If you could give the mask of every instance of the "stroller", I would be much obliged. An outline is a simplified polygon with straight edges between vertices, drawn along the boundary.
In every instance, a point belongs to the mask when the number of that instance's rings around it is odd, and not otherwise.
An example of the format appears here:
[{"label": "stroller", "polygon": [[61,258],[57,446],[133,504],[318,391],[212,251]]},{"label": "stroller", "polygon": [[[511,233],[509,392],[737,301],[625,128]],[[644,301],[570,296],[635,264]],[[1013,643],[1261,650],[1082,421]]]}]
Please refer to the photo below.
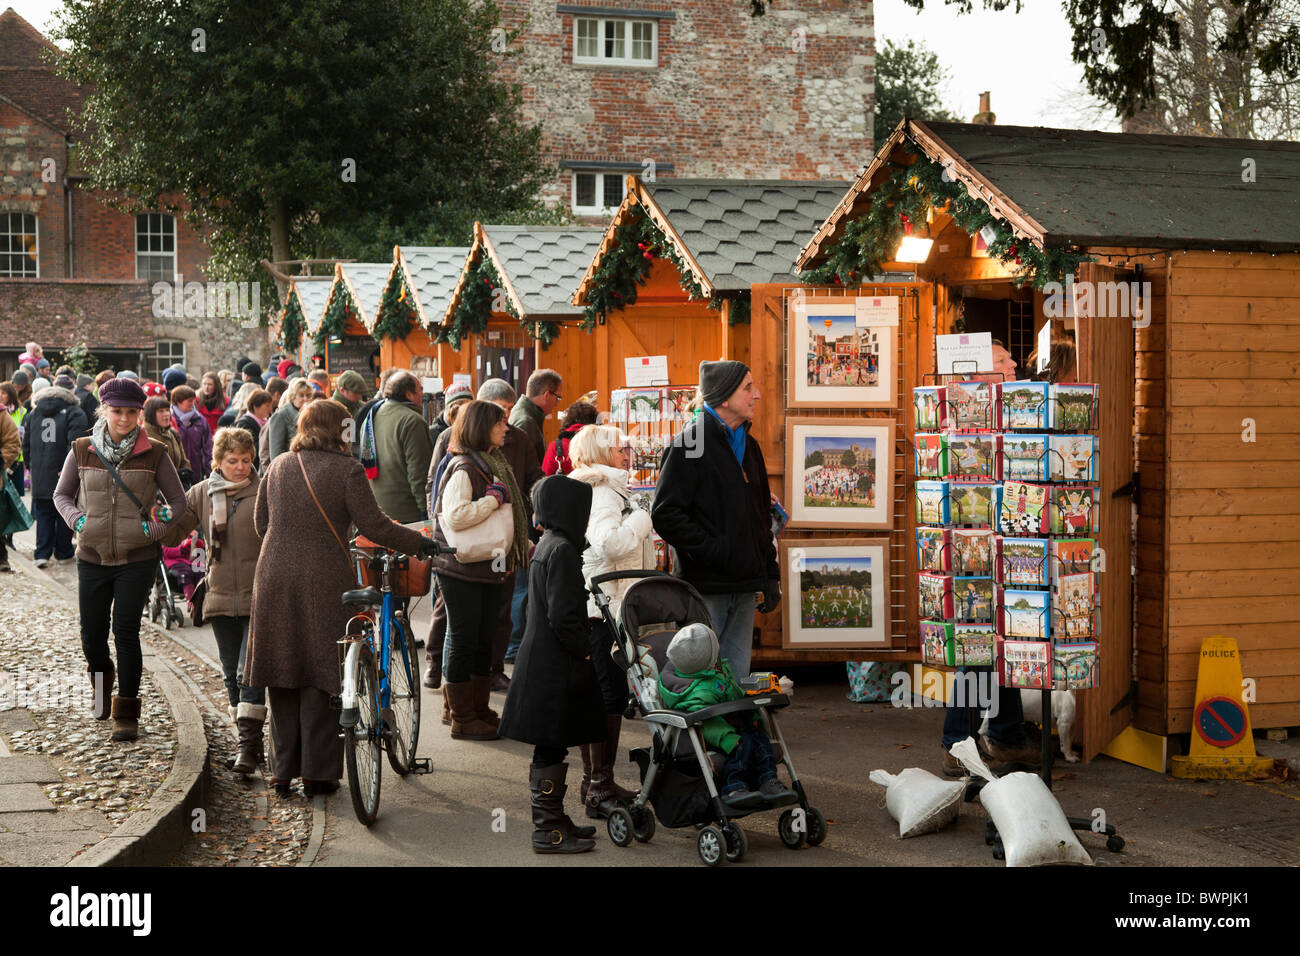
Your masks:
[{"label": "stroller", "polygon": [[[789,697],[779,693],[764,693],[690,712],[662,709],[659,698],[658,675],[667,662],[666,649],[679,628],[691,623],[712,623],[701,595],[684,580],[657,571],[641,570],[599,574],[589,582],[593,598],[618,644],[611,656],[627,674],[633,691],[627,717],[639,715],[653,728],[652,747],[632,749],[630,755],[641,771],[641,791],[628,807],[615,809],[606,822],[609,837],[616,846],[628,846],[634,840],[647,843],[654,834],[656,817],[666,828],[698,827],[697,851],[705,865],[716,866],[724,860],[738,863],[745,855],[748,840],[737,819],[754,812],[786,806],[777,823],[782,844],[791,849],[822,844],[827,827],[822,813],[809,804],[778,725],[775,711],[789,705]],[[701,731],[702,723],[712,717],[743,712],[755,713],[772,746],[774,760],[787,768],[793,794],[780,804],[744,809],[730,807],[722,802],[716,785],[726,757],[718,751],[706,751]],[[628,587],[621,605],[620,621],[615,621],[601,583],[633,577],[642,578]]]},{"label": "stroller", "polygon": [[155,576],[152,593],[147,607],[151,621],[155,623],[161,622],[167,631],[174,625],[182,628],[185,623],[184,608],[198,583],[203,578],[205,553],[195,532],[190,537],[179,545],[174,547],[164,545]]}]

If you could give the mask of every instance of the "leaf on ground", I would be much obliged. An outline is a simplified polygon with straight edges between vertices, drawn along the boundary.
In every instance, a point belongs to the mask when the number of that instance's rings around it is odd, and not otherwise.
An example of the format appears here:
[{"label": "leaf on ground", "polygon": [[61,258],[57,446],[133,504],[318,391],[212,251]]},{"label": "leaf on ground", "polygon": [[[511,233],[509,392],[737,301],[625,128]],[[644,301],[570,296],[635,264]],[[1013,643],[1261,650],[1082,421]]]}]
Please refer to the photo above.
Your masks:
[{"label": "leaf on ground", "polygon": [[896,748],[901,750],[905,749],[909,749],[912,745],[907,743],[896,743]]}]

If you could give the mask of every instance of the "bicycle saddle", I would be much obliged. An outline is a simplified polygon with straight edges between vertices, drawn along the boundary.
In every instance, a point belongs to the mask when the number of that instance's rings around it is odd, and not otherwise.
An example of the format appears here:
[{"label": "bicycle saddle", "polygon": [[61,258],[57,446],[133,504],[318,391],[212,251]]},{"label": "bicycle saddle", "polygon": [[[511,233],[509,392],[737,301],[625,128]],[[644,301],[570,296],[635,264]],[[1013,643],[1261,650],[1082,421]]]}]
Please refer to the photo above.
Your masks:
[{"label": "bicycle saddle", "polygon": [[382,603],[382,594],[372,586],[362,589],[346,591],[342,595],[342,604],[375,605]]}]

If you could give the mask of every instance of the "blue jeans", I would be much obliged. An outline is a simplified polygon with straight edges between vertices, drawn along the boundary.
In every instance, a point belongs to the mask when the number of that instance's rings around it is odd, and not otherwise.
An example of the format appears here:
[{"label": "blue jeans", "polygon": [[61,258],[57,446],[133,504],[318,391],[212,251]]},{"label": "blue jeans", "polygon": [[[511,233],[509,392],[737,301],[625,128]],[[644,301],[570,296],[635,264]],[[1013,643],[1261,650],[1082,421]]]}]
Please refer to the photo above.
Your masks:
[{"label": "blue jeans", "polygon": [[60,560],[66,560],[74,556],[73,533],[57,510],[52,499],[33,497],[32,502],[32,511],[36,521],[37,540],[34,555],[35,559],[47,559],[52,556]]},{"label": "blue jeans", "polygon": [[[997,690],[997,712],[989,717],[988,737],[1001,746],[1017,749],[1025,745],[1022,708],[1019,690],[998,685]],[[946,706],[942,736],[942,747],[948,751],[951,746],[973,735],[978,727],[980,707],[967,696],[965,706]],[[981,682],[997,679],[991,667],[958,667],[957,676],[967,673],[977,674]]]},{"label": "blue jeans", "polygon": [[221,615],[208,618],[212,626],[217,645],[229,701],[232,706],[241,703],[265,705],[265,688],[250,687],[243,684],[242,680],[245,664],[250,617],[244,616],[237,617]]},{"label": "blue jeans", "polygon": [[760,730],[751,727],[740,731],[740,741],[728,756],[723,768],[723,781],[722,793],[727,794],[751,788],[756,789],[768,780],[776,777],[773,753],[769,741]]},{"label": "blue jeans", "polygon": [[714,630],[719,640],[721,657],[729,662],[734,676],[739,681],[749,675],[753,638],[753,625],[757,601],[755,591],[724,594],[708,594],[702,596],[711,618]]},{"label": "blue jeans", "polygon": [[511,612],[512,630],[505,656],[512,659],[516,656],[523,639],[526,620],[526,601],[528,586],[528,579],[527,568],[514,571],[514,589],[511,602]]}]

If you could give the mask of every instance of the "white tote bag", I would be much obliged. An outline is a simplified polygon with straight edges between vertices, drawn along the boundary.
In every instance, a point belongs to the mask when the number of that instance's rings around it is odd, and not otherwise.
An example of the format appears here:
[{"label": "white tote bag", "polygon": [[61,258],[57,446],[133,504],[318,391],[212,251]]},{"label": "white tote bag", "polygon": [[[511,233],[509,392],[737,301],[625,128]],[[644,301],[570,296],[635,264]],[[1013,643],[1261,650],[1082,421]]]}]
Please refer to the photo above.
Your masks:
[{"label": "white tote bag", "polygon": [[[443,523],[440,510],[435,519],[448,545],[456,549],[455,559],[463,565],[508,556],[514,540],[514,521],[513,506],[507,501],[490,514],[486,519],[471,527],[457,531]],[[484,464],[476,455],[471,457],[477,466]],[[479,470],[491,475],[484,466]],[[441,494],[437,505],[441,508]]]}]

